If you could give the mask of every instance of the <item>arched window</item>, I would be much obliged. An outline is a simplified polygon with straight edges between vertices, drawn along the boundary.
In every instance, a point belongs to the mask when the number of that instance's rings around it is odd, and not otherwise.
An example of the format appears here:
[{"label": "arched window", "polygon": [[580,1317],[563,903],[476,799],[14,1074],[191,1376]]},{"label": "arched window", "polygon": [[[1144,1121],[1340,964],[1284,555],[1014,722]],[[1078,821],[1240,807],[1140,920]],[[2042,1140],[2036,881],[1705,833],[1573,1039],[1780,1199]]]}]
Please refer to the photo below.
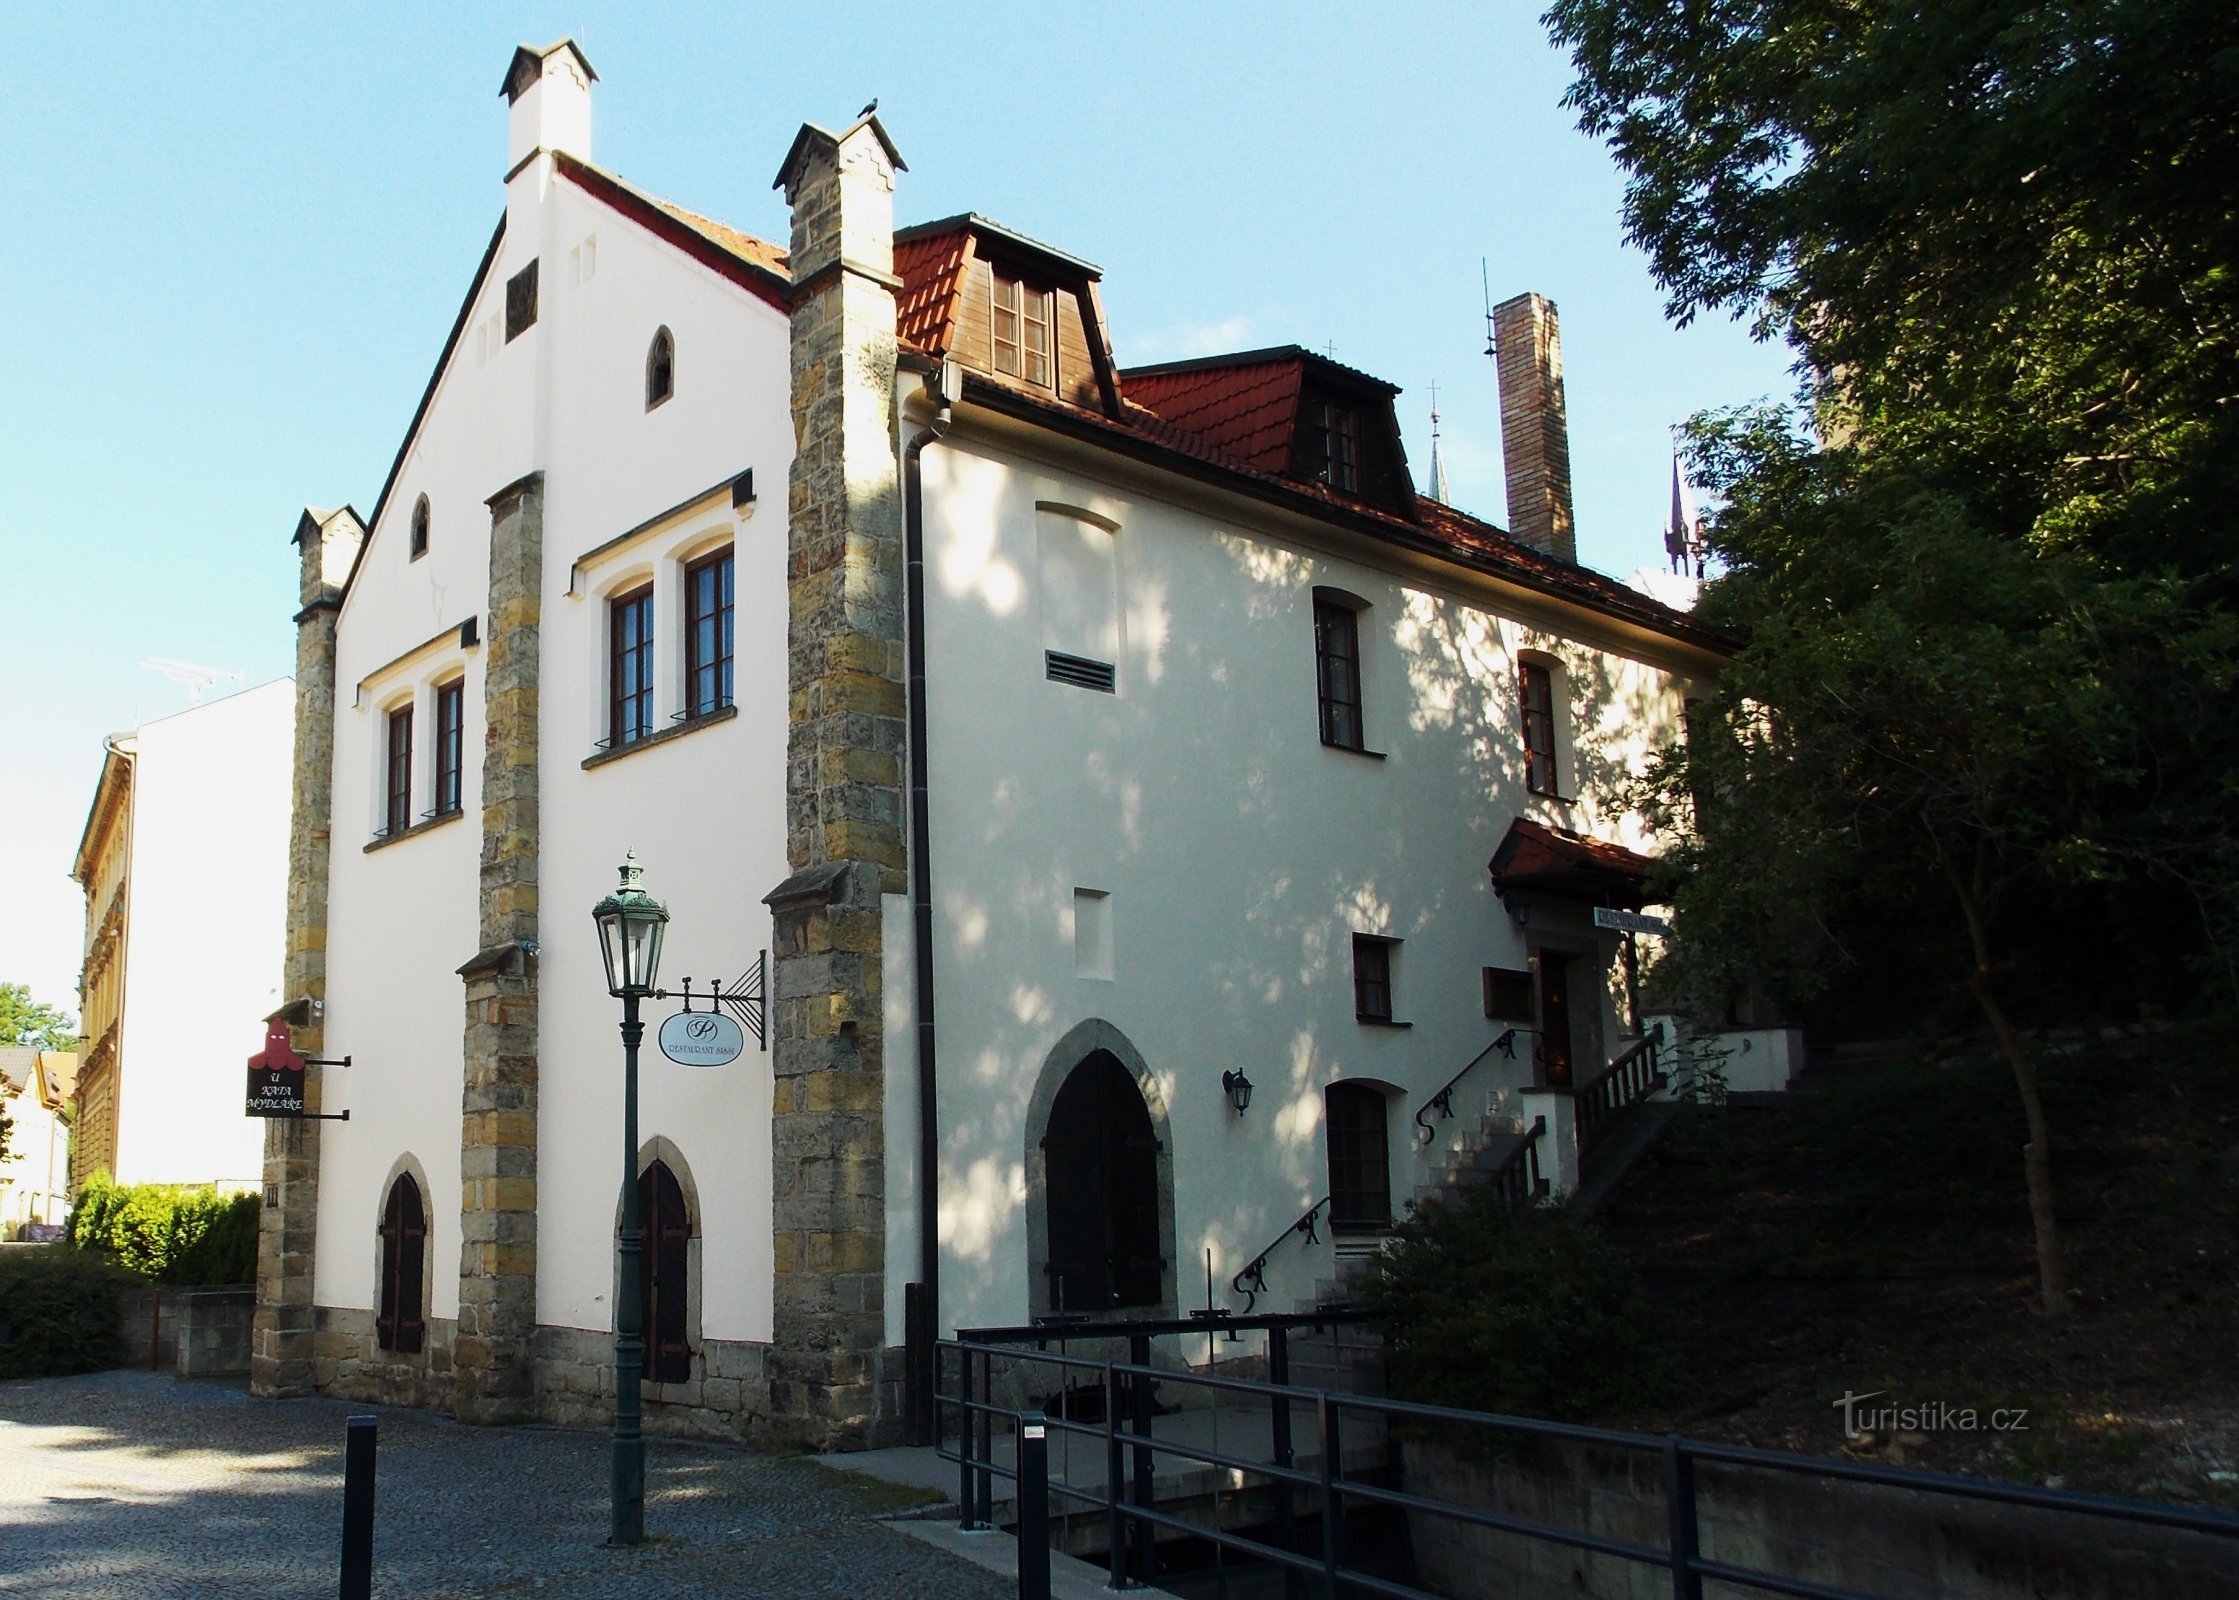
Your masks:
[{"label": "arched window", "polygon": [[1332,1232],[1380,1232],[1391,1226],[1386,1095],[1375,1086],[1341,1081],[1330,1085],[1326,1093],[1329,1182]]},{"label": "arched window", "polygon": [[409,1173],[399,1175],[390,1189],[379,1231],[381,1242],[381,1272],[376,1326],[378,1347],[399,1353],[421,1352],[425,1334],[423,1287],[427,1235],[426,1212],[418,1185]]},{"label": "arched window", "polygon": [[655,1160],[640,1174],[638,1199],[644,1236],[642,1276],[642,1313],[646,1350],[645,1378],[657,1382],[682,1382],[690,1377],[690,1353],[687,1334],[690,1221],[681,1185],[664,1161]]},{"label": "arched window", "polygon": [[424,494],[418,497],[412,515],[410,541],[410,558],[416,560],[424,556],[429,548],[430,518],[430,508],[428,499]]},{"label": "arched window", "polygon": [[1048,1259],[1052,1308],[1061,1313],[1158,1304],[1162,1298],[1164,1260],[1161,1254],[1157,1139],[1147,1105],[1132,1075],[1111,1052],[1098,1049],[1071,1071],[1053,1102],[1043,1143],[1047,1169]]},{"label": "arched window", "polygon": [[664,325],[655,334],[646,361],[646,409],[650,410],[667,401],[673,395],[675,356],[674,340],[669,330]]}]

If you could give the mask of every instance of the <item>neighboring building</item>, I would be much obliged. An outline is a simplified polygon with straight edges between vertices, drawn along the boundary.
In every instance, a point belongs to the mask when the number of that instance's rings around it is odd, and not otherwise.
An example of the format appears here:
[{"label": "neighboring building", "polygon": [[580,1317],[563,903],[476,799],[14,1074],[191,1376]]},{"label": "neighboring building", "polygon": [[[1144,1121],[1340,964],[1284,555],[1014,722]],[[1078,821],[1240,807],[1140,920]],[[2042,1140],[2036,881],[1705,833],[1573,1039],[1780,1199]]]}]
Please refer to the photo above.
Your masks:
[{"label": "neighboring building", "polygon": [[[1636,1030],[1623,935],[1597,926],[1594,905],[1639,908],[1648,841],[1622,787],[1730,647],[1705,627],[1575,563],[1555,309],[1524,295],[1498,312],[1512,534],[1413,492],[1387,383],[1295,347],[1131,370],[1115,363],[1093,265],[975,215],[894,230],[896,149],[874,116],[836,135],[806,126],[779,168],[794,222],[787,251],[650,198],[589,162],[590,64],[567,42],[513,57],[505,209],[372,512],[306,512],[295,531],[302,564],[287,1016],[310,1070],[312,1106],[351,1120],[271,1125],[255,1384],[449,1406],[469,1420],[596,1418],[610,1373],[620,1048],[589,917],[629,847],[672,912],[663,981],[736,979],[771,949],[770,1049],[715,1071],[670,1066],[647,1040],[636,1161],[647,1205],[652,1425],[848,1445],[896,1433],[906,1344],[1049,1312],[1172,1316],[1228,1282],[1312,1205],[1360,1250],[1446,1165],[1412,1120],[1466,1066],[1475,1123],[1532,1085],[1583,1081]],[[1332,1244],[1297,1239],[1263,1266],[1263,1303],[1302,1305],[1335,1270]],[[1223,1076],[1257,1085],[1240,1116]]]},{"label": "neighboring building", "polygon": [[0,1046],[0,1107],[10,1122],[5,1156],[0,1156],[0,1239],[15,1239],[26,1224],[61,1224],[70,1207],[69,1110],[77,1062],[76,1053],[21,1046]]},{"label": "neighboring building", "polygon": [[262,1037],[261,1017],[278,1006],[282,971],[293,689],[284,679],[207,703],[110,739],[72,874],[87,894],[86,944],[81,977],[82,1035],[70,1171],[72,1192],[98,1170],[122,1183],[208,1183],[253,1190],[261,1174],[262,1130],[242,1116],[244,1063]]}]

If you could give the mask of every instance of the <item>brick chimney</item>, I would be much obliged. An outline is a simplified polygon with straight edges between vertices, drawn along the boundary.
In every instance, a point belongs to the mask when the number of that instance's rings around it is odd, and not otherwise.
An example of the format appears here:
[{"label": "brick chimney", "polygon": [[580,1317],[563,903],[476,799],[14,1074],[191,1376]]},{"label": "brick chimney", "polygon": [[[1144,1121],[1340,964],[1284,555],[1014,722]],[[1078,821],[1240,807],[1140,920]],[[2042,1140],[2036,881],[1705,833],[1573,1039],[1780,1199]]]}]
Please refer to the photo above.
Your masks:
[{"label": "brick chimney", "polygon": [[1556,305],[1534,292],[1503,301],[1493,312],[1510,533],[1518,542],[1567,562],[1576,563],[1565,396]]}]

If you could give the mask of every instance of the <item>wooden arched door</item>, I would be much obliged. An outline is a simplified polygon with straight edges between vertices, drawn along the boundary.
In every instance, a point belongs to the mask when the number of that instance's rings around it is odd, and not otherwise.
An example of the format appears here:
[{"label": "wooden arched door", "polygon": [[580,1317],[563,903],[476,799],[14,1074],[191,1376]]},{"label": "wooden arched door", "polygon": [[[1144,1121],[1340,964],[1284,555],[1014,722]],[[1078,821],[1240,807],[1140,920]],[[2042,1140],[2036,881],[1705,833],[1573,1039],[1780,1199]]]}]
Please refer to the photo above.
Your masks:
[{"label": "wooden arched door", "polygon": [[691,1354],[688,1342],[688,1288],[690,1221],[681,1186],[665,1163],[655,1159],[640,1176],[638,1200],[645,1241],[642,1262],[642,1324],[645,1334],[645,1376],[648,1381],[677,1382],[689,1379]]},{"label": "wooden arched door", "polygon": [[1054,1098],[1045,1135],[1048,1260],[1052,1309],[1063,1314],[1159,1304],[1162,1286],[1157,1161],[1159,1149],[1149,1109],[1132,1075],[1113,1054],[1099,1049],[1074,1068]]}]

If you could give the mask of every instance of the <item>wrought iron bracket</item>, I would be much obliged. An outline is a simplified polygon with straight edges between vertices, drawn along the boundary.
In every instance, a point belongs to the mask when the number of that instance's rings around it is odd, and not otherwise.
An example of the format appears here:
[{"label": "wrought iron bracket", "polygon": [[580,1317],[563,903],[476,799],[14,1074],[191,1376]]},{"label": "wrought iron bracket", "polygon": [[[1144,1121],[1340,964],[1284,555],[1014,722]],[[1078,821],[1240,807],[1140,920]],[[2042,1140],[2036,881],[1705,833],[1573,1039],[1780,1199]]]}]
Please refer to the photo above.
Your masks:
[{"label": "wrought iron bracket", "polygon": [[732,1012],[744,1028],[753,1033],[760,1051],[767,1052],[767,950],[758,951],[754,963],[736,980],[726,985],[724,980],[716,979],[710,988],[695,993],[690,976],[685,977],[681,991],[655,990],[652,997],[660,999],[679,998],[683,1000],[685,1013],[693,1012],[695,1001],[704,1002],[706,1011],[713,1012],[720,1008]]}]

